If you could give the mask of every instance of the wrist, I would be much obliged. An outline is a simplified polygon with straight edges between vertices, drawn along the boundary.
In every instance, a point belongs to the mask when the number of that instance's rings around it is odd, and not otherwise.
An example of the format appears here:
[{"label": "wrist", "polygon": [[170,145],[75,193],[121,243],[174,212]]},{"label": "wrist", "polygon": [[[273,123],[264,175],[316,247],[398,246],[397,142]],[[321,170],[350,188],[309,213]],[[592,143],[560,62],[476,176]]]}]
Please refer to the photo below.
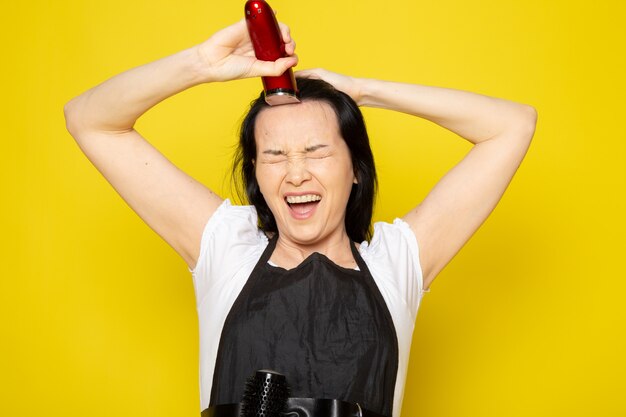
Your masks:
[{"label": "wrist", "polygon": [[374,105],[374,91],[373,80],[365,78],[355,78],[356,91],[356,95],[357,99],[355,100],[359,106],[370,107]]},{"label": "wrist", "polygon": [[215,82],[212,76],[211,71],[209,71],[210,65],[208,65],[208,60],[205,54],[206,52],[202,49],[202,45],[196,45],[188,50],[189,52],[189,63],[190,73],[192,77],[196,84]]}]

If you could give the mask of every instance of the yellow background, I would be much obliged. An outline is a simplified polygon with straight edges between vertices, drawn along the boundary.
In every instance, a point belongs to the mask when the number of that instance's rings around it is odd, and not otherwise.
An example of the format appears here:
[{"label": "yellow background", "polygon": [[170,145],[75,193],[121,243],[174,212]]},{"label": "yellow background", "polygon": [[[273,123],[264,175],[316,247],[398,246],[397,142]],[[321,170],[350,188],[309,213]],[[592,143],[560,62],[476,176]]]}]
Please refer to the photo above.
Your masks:
[{"label": "yellow background", "polygon": [[[625,7],[622,1],[467,0],[359,2],[272,0],[271,4],[291,26],[303,68],[320,66],[348,74],[463,89],[531,104],[539,110],[538,129],[530,152],[497,210],[467,246],[441,274],[424,300],[417,320],[403,411],[403,416],[626,416],[626,315],[624,191],[625,187]],[[1,226],[3,234],[0,291],[0,416],[197,416],[199,412],[197,322],[191,276],[177,255],[135,216],[82,155],[64,127],[62,107],[72,97],[115,74],[201,42],[214,31],[242,17],[243,1],[11,1],[2,8],[2,95]],[[180,167],[226,197],[230,193],[227,171],[239,121],[249,101],[260,91],[259,79],[198,87],[162,103],[140,120],[138,129]],[[420,201],[440,176],[467,152],[468,144],[430,122],[380,110],[365,109],[379,171],[381,189],[375,219],[392,221]]]}]

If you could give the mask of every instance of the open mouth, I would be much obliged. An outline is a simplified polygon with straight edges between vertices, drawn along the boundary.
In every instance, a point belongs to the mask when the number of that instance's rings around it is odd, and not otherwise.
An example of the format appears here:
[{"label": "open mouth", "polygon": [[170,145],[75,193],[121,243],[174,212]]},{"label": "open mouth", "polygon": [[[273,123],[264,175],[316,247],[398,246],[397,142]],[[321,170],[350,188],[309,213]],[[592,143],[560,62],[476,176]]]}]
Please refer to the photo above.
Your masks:
[{"label": "open mouth", "polygon": [[306,218],[310,216],[313,212],[321,200],[321,196],[314,194],[306,194],[308,195],[288,196],[284,198],[289,207],[291,212],[297,218]]}]

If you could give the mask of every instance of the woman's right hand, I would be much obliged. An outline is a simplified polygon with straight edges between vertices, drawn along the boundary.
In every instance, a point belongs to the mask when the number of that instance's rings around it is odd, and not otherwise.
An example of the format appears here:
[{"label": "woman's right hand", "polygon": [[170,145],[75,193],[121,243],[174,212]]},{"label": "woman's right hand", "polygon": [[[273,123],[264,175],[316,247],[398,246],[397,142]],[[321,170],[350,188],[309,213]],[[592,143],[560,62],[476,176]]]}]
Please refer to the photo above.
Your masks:
[{"label": "woman's right hand", "polygon": [[247,29],[245,19],[242,20],[217,32],[206,41],[196,47],[200,61],[200,70],[204,82],[223,81],[262,76],[278,76],[297,64],[299,58],[294,54],[295,48],[295,43],[291,37],[289,29],[285,24],[279,23],[280,30],[288,57],[281,58],[274,62],[268,61],[263,61],[256,59],[253,47]]},{"label": "woman's right hand", "polygon": [[287,56],[272,63],[256,60],[244,19],[216,33],[205,42],[156,61],[125,71],[96,86],[72,100],[64,107],[68,129],[84,153],[128,204],[142,219],[180,254],[190,267],[194,267],[198,257],[202,233],[208,220],[222,202],[220,197],[179,169],[138,133],[134,127],[137,119],[156,104],[171,96],[201,83],[231,80],[248,77],[280,75],[299,61],[294,54],[295,45],[285,24],[280,26]]}]

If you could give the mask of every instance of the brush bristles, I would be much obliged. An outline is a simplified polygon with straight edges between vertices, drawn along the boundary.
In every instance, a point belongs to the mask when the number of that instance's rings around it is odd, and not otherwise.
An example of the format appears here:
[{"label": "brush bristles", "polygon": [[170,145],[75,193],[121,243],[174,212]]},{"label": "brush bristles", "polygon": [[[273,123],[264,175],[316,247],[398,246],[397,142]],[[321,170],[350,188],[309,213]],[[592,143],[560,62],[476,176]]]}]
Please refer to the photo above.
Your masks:
[{"label": "brush bristles", "polygon": [[279,417],[281,412],[285,409],[289,393],[289,388],[284,375],[271,371],[257,371],[255,374],[248,378],[241,404],[241,417]]}]

